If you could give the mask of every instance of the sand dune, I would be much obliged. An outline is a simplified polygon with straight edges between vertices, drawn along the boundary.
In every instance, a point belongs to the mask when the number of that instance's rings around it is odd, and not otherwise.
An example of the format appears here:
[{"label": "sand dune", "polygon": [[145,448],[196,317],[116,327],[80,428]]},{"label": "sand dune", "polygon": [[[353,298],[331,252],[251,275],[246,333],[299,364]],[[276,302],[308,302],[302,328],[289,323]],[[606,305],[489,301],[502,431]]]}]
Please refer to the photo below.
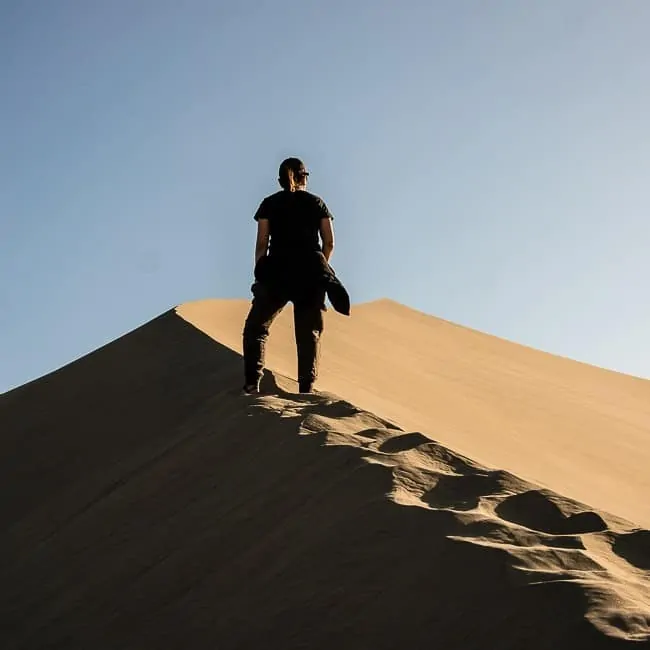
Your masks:
[{"label": "sand dune", "polygon": [[[55,373],[0,396],[0,503],[3,514],[0,541],[0,648],[426,648],[619,648],[650,645],[650,532],[588,499],[577,501],[532,481],[524,458],[517,472],[487,462],[465,449],[488,447],[482,437],[496,436],[496,416],[481,428],[479,405],[496,414],[508,369],[520,386],[517,421],[525,422],[525,410],[536,424],[518,430],[519,436],[534,435],[548,419],[558,425],[564,412],[570,431],[581,431],[580,418],[593,406],[592,422],[615,422],[616,454],[625,459],[624,446],[637,444],[634,422],[643,428],[644,382],[563,360],[518,348],[433,319],[440,335],[430,340],[431,320],[389,302],[364,306],[349,320],[328,319],[321,395],[305,396],[295,393],[292,350],[286,319],[274,329],[272,365],[260,397],[241,396],[241,359],[236,351],[245,303],[236,300],[188,304],[155,320]],[[450,365],[428,368],[434,386],[448,396],[454,386],[461,396],[443,408],[439,427],[433,409],[443,398],[429,393],[432,427],[406,426],[396,418],[407,413],[411,423],[422,417],[426,396],[411,362],[422,354],[420,369],[432,361],[421,349],[446,347]],[[517,449],[537,448],[541,461],[534,467],[552,483],[563,476],[556,465],[547,465],[546,447],[561,438],[556,430]],[[644,476],[632,472],[619,489],[641,503]],[[588,470],[576,464],[577,491],[589,489]],[[402,372],[405,384],[382,404],[380,390],[395,387]],[[451,409],[464,398],[468,405],[453,427]],[[575,462],[577,441],[555,450]],[[605,405],[598,406],[607,381],[612,385]],[[372,339],[389,341],[372,356]],[[406,342],[387,339],[401,327]],[[582,465],[600,462],[595,459],[583,451]],[[443,434],[464,443],[454,446],[442,440]],[[607,476],[622,482],[620,466]],[[379,407],[374,414],[363,404],[374,400]],[[188,319],[221,342],[213,340],[188,323]],[[377,316],[385,317],[376,331],[370,327]],[[636,453],[648,454],[647,437]],[[548,396],[533,408],[535,394]],[[330,390],[335,383],[349,392]]]}]

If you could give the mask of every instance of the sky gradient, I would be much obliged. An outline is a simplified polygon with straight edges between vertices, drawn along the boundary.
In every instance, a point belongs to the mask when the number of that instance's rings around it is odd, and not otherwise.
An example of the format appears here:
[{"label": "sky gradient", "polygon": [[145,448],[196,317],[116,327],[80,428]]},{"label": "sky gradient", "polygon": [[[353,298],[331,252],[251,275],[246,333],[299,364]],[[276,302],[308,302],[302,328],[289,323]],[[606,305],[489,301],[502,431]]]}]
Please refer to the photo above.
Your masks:
[{"label": "sky gradient", "polygon": [[253,214],[262,198],[277,189],[277,164],[288,155],[302,156],[311,172],[310,189],[323,197],[335,217],[336,249],[331,262],[357,303],[386,296],[427,313],[554,353],[650,378],[650,252],[650,121],[650,3],[645,0],[445,1],[339,0],[274,3],[263,0],[224,3],[213,0],[56,0],[0,2],[0,392],[22,384],[89,352],[180,303],[208,297],[249,298],[255,233]]}]

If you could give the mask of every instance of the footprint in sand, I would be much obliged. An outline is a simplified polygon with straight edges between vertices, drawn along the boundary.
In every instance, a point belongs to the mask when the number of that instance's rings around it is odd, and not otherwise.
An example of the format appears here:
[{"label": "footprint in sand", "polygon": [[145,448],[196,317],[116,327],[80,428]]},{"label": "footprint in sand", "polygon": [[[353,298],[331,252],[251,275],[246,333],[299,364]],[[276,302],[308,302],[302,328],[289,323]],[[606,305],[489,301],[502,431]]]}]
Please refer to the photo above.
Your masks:
[{"label": "footprint in sand", "polygon": [[478,507],[481,497],[499,493],[502,489],[502,472],[494,471],[456,476],[450,475],[442,475],[439,479],[434,488],[423,495],[422,500],[430,506],[437,509],[450,509],[466,511],[472,510]]},{"label": "footprint in sand", "polygon": [[612,547],[613,552],[634,566],[645,571],[650,571],[650,530],[638,530],[629,533],[618,535]]},{"label": "footprint in sand", "polygon": [[539,490],[530,490],[523,493],[510,496],[504,499],[495,509],[496,514],[505,520],[539,532],[555,535],[573,535],[605,531],[608,527],[604,520],[594,512],[588,511],[575,514],[567,517],[562,512],[559,507]]},{"label": "footprint in sand", "polygon": [[383,453],[398,453],[411,450],[421,445],[431,443],[431,439],[418,432],[414,432],[392,437],[382,443],[378,448],[379,451]]}]

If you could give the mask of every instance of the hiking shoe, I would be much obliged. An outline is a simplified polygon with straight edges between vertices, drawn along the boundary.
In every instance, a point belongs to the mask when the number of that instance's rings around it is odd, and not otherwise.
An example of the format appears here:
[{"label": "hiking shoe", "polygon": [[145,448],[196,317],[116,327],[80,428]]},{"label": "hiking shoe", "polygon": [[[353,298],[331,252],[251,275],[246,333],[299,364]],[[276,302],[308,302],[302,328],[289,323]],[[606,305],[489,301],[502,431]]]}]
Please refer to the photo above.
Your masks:
[{"label": "hiking shoe", "polygon": [[314,392],[313,385],[314,384],[300,384],[299,387],[299,393],[309,394]]},{"label": "hiking shoe", "polygon": [[247,384],[242,389],[245,394],[250,395],[259,394],[259,388],[257,384]]}]

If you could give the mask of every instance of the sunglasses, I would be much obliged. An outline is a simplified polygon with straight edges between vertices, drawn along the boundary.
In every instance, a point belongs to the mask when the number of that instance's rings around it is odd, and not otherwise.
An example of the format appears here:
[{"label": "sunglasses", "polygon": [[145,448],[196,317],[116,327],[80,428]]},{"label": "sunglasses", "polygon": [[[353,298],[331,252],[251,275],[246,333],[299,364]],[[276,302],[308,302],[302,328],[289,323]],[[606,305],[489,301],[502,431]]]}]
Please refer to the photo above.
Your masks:
[{"label": "sunglasses", "polygon": [[296,170],[294,173],[296,177],[303,178],[307,177],[310,175],[308,171],[304,170]]}]

